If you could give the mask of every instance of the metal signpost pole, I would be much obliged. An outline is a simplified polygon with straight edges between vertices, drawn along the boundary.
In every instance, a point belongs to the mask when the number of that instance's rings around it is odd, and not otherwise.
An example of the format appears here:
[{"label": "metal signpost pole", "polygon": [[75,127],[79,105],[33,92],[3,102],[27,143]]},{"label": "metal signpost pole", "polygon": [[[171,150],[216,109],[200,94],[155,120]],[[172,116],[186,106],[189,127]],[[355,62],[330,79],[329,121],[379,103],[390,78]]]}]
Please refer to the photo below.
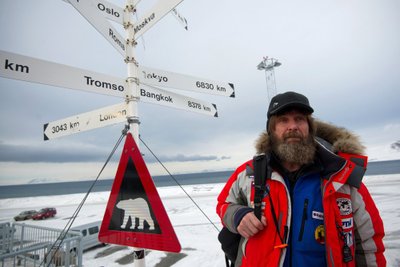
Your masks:
[{"label": "metal signpost pole", "polygon": [[[130,127],[130,131],[135,139],[136,144],[139,144],[139,120],[138,111],[139,91],[138,68],[138,63],[135,58],[135,48],[136,44],[133,27],[133,14],[136,12],[135,7],[134,0],[126,0],[126,4],[124,10],[124,20],[123,22],[126,33],[126,45],[125,49],[126,55],[125,62],[127,65],[127,93],[126,100],[128,104],[128,110],[129,110],[127,119]],[[134,267],[145,267],[145,253],[144,249],[140,248],[133,248],[134,252]]]},{"label": "metal signpost pole", "polygon": [[[187,21],[174,8],[184,0],[161,0],[140,19],[134,20],[133,17],[136,11],[136,4],[141,0],[126,0],[124,9],[106,1],[100,0],[64,0],[72,5],[123,57],[127,66],[127,75],[125,79],[74,67],[21,55],[0,50],[0,77],[32,82],[124,98],[125,101],[120,103],[43,124],[43,132],[44,140],[49,140],[122,122],[127,120],[131,135],[127,135],[126,142],[129,153],[123,153],[115,179],[120,183],[114,183],[100,231],[99,236],[103,243],[109,243],[134,247],[134,267],[145,267],[145,252],[144,248],[178,253],[182,250],[173,228],[138,148],[139,141],[139,127],[138,104],[139,100],[147,103],[156,104],[214,117],[218,117],[217,106],[212,103],[165,90],[158,87],[165,87],[216,95],[235,97],[234,87],[232,83],[220,82],[193,76],[139,66],[136,57],[135,48],[137,44],[135,40],[153,26],[162,18],[171,11],[187,29]],[[125,172],[128,167],[126,162],[131,159],[140,167],[140,172],[136,170],[139,180],[128,180],[129,185],[136,183],[143,188],[156,217],[161,234],[148,233],[138,233],[131,231],[120,231],[109,227],[120,189],[119,185],[125,177]],[[125,30],[125,38],[110,24],[108,19],[123,25]],[[262,62],[258,67],[262,69],[266,69],[266,62]],[[273,66],[279,66],[280,62],[275,61]],[[141,74],[142,84],[139,83],[139,74]],[[124,189],[133,191],[138,188],[129,188]],[[128,192],[135,196],[139,192]],[[130,223],[134,224],[132,215]],[[148,234],[152,237],[147,239]]]},{"label": "metal signpost pole", "polygon": [[125,62],[127,65],[127,93],[126,100],[129,104],[128,121],[131,131],[136,143],[138,144],[139,128],[139,121],[137,105],[139,100],[139,91],[138,68],[138,63],[135,58],[135,50],[136,42],[134,38],[133,23],[133,14],[135,11],[135,7],[132,0],[127,0],[126,5],[124,11],[124,26],[126,33],[126,44],[125,51],[126,53]]}]

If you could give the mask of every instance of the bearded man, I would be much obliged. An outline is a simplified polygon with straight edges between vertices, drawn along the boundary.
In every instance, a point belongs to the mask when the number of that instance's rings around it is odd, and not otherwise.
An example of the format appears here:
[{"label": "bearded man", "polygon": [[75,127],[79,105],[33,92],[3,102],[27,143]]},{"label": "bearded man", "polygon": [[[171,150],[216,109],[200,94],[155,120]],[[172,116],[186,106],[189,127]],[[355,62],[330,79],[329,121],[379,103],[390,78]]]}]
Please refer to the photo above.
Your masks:
[{"label": "bearded man", "polygon": [[313,110],[306,96],[295,92],[286,92],[272,97],[267,114],[267,131],[262,133],[256,144],[257,154],[264,154],[269,159],[267,169],[271,170],[265,180],[265,191],[262,201],[262,215],[259,220],[254,213],[254,178],[253,159],[238,167],[229,179],[219,196],[216,210],[224,226],[231,232],[241,236],[236,258],[232,266],[264,267],[269,266],[299,267],[322,266],[336,267],[341,266],[386,266],[383,241],[384,231],[382,220],[371,196],[362,181],[367,163],[367,157],[363,156],[364,148],[356,136],[344,129],[316,120],[312,117]]}]

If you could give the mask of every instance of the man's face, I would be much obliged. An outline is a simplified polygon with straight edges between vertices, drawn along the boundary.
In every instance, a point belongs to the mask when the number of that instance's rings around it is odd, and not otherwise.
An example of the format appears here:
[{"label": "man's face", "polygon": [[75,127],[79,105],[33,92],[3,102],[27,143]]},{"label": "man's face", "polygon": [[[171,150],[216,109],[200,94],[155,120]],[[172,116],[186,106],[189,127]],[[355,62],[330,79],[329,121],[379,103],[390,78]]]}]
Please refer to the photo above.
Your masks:
[{"label": "man's face", "polygon": [[293,110],[277,116],[275,122],[275,126],[272,131],[271,140],[273,150],[279,158],[285,162],[294,163],[301,165],[313,162],[315,151],[315,147],[313,139],[309,132],[309,126],[307,116],[300,112],[295,110]]},{"label": "man's face", "polygon": [[292,110],[281,115],[277,115],[277,118],[275,126],[274,133],[280,142],[287,143],[287,144],[294,143],[298,143],[302,141],[307,139],[309,135],[309,125],[307,120],[307,116],[296,110]]}]

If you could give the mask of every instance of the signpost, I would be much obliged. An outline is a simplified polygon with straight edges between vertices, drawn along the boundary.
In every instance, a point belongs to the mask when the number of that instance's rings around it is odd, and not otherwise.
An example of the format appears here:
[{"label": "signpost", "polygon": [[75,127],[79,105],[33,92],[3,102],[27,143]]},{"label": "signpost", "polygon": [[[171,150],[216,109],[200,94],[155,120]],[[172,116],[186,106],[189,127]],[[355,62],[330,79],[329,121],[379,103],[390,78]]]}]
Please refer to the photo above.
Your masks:
[{"label": "signpost", "polygon": [[[124,10],[120,7],[110,2],[102,0],[93,0],[93,4],[98,8],[96,10],[103,15],[105,19],[111,20],[119,24],[123,25],[124,21],[123,14],[124,14]],[[171,12],[174,16],[185,29],[186,30],[188,30],[188,24],[186,18],[181,15],[175,7]],[[133,6],[136,6],[140,1],[141,0],[138,0],[134,1]],[[69,1],[67,0],[62,0],[65,2],[69,3]]]},{"label": "signpost", "polygon": [[[44,141],[125,121],[129,123],[131,132],[127,135],[124,149],[116,176],[99,236],[103,242],[113,242],[134,247],[134,266],[139,267],[145,266],[144,251],[141,247],[175,252],[179,252],[181,248],[137,146],[139,131],[138,101],[167,106],[218,118],[217,105],[164,90],[157,87],[165,87],[224,96],[235,97],[234,85],[177,73],[138,66],[135,53],[136,40],[159,21],[164,16],[171,11],[187,30],[187,21],[174,8],[184,0],[159,0],[155,7],[135,23],[132,16],[136,11],[136,4],[141,0],[127,0],[124,9],[104,0],[63,0],[68,2],[102,34],[124,58],[127,68],[127,78],[124,79],[8,52],[0,51],[0,76],[13,79],[62,87],[124,98],[125,102],[80,114],[44,124]],[[124,25],[126,38],[123,38],[107,19]],[[139,212],[139,223],[132,229],[135,212]]]}]

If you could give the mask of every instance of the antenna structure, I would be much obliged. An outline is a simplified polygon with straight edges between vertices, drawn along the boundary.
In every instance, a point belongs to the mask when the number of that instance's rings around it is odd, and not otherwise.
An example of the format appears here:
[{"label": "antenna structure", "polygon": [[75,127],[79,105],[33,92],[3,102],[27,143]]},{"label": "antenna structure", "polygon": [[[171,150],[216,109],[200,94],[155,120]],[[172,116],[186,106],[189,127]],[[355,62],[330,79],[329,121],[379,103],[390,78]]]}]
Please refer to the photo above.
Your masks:
[{"label": "antenna structure", "polygon": [[272,97],[277,94],[276,84],[275,77],[274,68],[280,66],[281,64],[277,59],[266,56],[263,59],[257,66],[258,71],[259,70],[263,70],[265,71],[267,90],[268,96],[268,100],[271,101]]}]

